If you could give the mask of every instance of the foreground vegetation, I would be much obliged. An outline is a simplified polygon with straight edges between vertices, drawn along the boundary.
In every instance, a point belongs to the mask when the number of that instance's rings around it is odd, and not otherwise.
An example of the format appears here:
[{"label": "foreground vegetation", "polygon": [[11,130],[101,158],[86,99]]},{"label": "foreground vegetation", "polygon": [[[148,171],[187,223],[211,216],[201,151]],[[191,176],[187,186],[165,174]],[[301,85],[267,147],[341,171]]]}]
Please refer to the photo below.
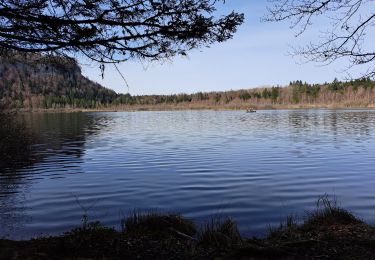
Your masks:
[{"label": "foreground vegetation", "polygon": [[179,215],[137,212],[122,221],[122,230],[118,231],[102,225],[98,222],[84,222],[82,226],[60,236],[40,238],[27,241],[0,240],[0,258],[5,259],[147,259],[291,259],[375,259],[375,227],[368,225],[348,211],[340,207],[335,200],[330,200],[328,196],[322,196],[317,203],[317,207],[314,211],[306,213],[303,221],[299,222],[293,217],[289,217],[276,228],[270,228],[266,238],[246,238],[241,236],[234,221],[229,218],[214,218],[199,228],[191,221]]}]

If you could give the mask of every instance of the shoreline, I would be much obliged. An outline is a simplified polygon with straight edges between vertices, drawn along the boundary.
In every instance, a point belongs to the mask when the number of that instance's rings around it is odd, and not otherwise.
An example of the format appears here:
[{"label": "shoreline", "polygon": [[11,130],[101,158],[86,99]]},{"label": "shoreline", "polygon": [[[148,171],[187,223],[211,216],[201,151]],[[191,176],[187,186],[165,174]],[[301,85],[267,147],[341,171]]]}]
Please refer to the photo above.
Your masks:
[{"label": "shoreline", "polygon": [[[216,111],[246,111],[250,106],[166,106],[162,107],[156,106],[138,106],[136,107],[131,107],[121,108],[115,107],[92,109],[79,108],[65,109],[67,108],[62,109],[58,108],[54,109],[8,109],[3,110],[4,112],[17,113],[75,113],[80,112],[84,113],[97,112],[152,112],[175,111],[197,111],[201,110]],[[358,107],[356,106],[351,107],[339,106],[270,106],[252,106],[256,111],[269,110],[375,110],[375,106]]]},{"label": "shoreline", "polygon": [[337,205],[336,198],[325,195],[318,198],[316,210],[306,213],[301,223],[291,215],[281,222],[278,227],[270,227],[265,238],[241,236],[236,224],[232,219],[216,217],[209,220],[201,227],[197,227],[194,222],[180,215],[166,214],[155,212],[135,212],[121,221],[121,231],[103,225],[99,222],[88,222],[84,215],[82,225],[59,236],[42,237],[20,241],[0,239],[0,259],[101,259],[150,259],[288,259],[375,259],[375,226],[367,224],[352,213]]}]

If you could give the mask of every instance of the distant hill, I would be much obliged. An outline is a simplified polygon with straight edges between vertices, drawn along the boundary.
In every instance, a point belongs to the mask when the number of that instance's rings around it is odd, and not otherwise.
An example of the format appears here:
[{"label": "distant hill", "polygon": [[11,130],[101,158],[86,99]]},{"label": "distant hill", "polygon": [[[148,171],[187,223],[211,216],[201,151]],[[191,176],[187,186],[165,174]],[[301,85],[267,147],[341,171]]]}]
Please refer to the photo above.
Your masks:
[{"label": "distant hill", "polygon": [[0,57],[0,100],[2,104],[9,108],[91,108],[109,105],[118,95],[112,90],[105,88],[83,76],[80,68],[76,61],[70,58],[48,57],[33,54],[23,55],[14,52],[14,55],[7,55],[7,57]]},{"label": "distant hill", "polygon": [[105,88],[83,76],[80,68],[76,61],[68,58],[52,57],[46,57],[34,54],[22,55],[16,53],[7,57],[0,57],[0,104],[8,108],[37,109],[99,109],[132,110],[175,109],[198,109],[207,108],[242,109],[250,107],[261,108],[314,108],[327,107],[334,108],[359,107],[363,108],[370,107],[375,107],[375,82],[369,79],[364,79],[342,82],[335,79],[332,83],[310,84],[297,80],[284,87],[276,86],[218,92],[166,95],[150,95],[132,96],[128,94],[118,94],[112,90]]}]

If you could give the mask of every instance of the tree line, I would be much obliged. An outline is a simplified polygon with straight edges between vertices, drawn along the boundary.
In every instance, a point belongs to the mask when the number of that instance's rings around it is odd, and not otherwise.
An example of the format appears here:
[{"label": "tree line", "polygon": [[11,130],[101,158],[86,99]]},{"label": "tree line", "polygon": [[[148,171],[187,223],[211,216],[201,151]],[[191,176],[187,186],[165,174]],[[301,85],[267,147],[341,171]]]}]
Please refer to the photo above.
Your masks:
[{"label": "tree line", "polygon": [[298,105],[314,105],[318,106],[331,105],[336,105],[346,107],[365,107],[374,105],[375,101],[375,82],[368,78],[363,78],[350,81],[341,82],[336,79],[329,83],[317,84],[311,84],[298,80],[290,82],[288,86],[276,86],[218,92],[214,92],[204,93],[200,92],[192,94],[158,95],[149,95],[137,96],[123,95],[116,99],[114,105],[149,105],[172,104],[199,104],[211,106],[262,106],[273,105],[277,106]]},{"label": "tree line", "polygon": [[76,108],[93,109],[120,107],[166,105],[170,106],[177,105],[224,106],[260,106],[277,105],[281,106],[294,105],[336,105],[352,107],[365,107],[374,105],[375,95],[375,82],[369,78],[365,78],[342,82],[336,79],[332,83],[311,84],[298,80],[290,82],[288,86],[275,86],[218,92],[201,92],[190,94],[185,93],[169,95],[141,95],[119,94],[92,81],[82,75],[80,67],[74,59],[60,58],[43,60],[43,56],[31,54],[23,61],[17,58],[5,57],[0,57],[0,102],[2,106],[15,109],[19,108],[28,109],[72,109]]}]

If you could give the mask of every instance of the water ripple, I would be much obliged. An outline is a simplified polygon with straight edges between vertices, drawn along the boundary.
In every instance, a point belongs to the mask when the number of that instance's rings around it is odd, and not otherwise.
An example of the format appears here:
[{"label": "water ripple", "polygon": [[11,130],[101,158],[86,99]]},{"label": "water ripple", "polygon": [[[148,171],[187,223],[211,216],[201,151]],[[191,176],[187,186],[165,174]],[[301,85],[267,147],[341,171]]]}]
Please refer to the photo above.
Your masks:
[{"label": "water ripple", "polygon": [[3,233],[15,238],[25,238],[41,234],[56,234],[78,225],[84,212],[88,211],[91,220],[98,219],[109,225],[117,226],[123,213],[135,208],[147,209],[154,208],[171,212],[179,212],[200,222],[215,214],[229,215],[238,221],[242,231],[260,235],[269,224],[276,224],[289,213],[302,213],[314,206],[314,200],[325,192],[337,194],[344,206],[353,210],[366,220],[374,222],[375,196],[373,189],[375,182],[375,111],[363,110],[287,110],[283,111],[260,111],[250,114],[239,111],[201,111],[57,114],[26,114],[22,116],[36,138],[32,148],[34,156],[26,166],[20,161],[20,168],[0,169],[0,238]]}]

